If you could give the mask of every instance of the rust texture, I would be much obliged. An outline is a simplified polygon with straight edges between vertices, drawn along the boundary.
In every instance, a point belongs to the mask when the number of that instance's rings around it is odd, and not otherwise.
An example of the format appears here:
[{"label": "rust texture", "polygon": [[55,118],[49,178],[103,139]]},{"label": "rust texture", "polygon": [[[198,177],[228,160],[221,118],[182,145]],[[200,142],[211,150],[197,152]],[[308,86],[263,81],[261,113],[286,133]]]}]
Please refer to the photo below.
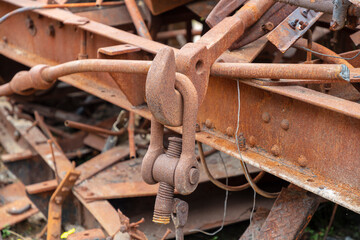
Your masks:
[{"label": "rust texture", "polygon": [[275,202],[268,216],[262,226],[257,239],[300,239],[307,225],[310,221],[319,204],[320,200],[317,196],[309,193],[296,187],[290,187],[283,190]]},{"label": "rust texture", "polygon": [[[352,43],[359,43],[358,24],[360,9],[348,1],[260,0],[193,1],[189,0],[173,1],[158,0],[105,2],[75,3],[22,0],[1,0],[0,5],[0,44],[1,62],[7,70],[0,73],[0,104],[0,142],[6,152],[0,159],[24,184],[28,195],[0,206],[0,218],[4,224],[14,224],[39,211],[48,215],[47,239],[59,239],[62,224],[71,220],[83,224],[88,231],[75,234],[68,239],[109,238],[139,239],[182,238],[193,229],[209,229],[221,226],[223,213],[223,190],[244,192],[233,194],[225,224],[249,219],[252,202],[251,186],[258,194],[268,197],[277,196],[281,186],[291,185],[282,191],[276,200],[259,199],[260,207],[272,208],[270,212],[260,208],[242,239],[299,239],[323,197],[360,214],[360,181],[355,170],[359,168],[360,85],[359,52]],[[227,185],[220,179],[235,178],[239,186]],[[274,193],[268,193],[256,186],[271,185]],[[10,196],[17,195],[9,188],[0,186],[0,194],[8,190]],[[152,222],[169,225],[170,231]],[[195,19],[202,29],[193,24]],[[129,219],[140,220],[131,224]]]}]

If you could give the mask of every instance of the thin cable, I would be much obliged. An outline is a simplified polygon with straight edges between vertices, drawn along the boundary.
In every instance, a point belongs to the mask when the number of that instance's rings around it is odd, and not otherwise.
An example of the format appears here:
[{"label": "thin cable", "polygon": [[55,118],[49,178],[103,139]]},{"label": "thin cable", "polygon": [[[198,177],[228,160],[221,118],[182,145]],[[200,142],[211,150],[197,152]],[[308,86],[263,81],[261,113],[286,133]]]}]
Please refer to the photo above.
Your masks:
[{"label": "thin cable", "polygon": [[250,224],[251,226],[253,215],[255,210],[256,202],[256,191],[254,191],[253,204],[250,216]]},{"label": "thin cable", "polygon": [[[225,222],[227,210],[228,195],[229,191],[227,189],[226,191],[224,203],[224,211],[222,223],[220,228],[214,232],[212,233],[207,232],[200,229],[192,229],[188,231],[190,232],[197,232],[202,233],[209,236],[213,236],[220,232],[223,229]],[[223,164],[226,176],[226,185],[228,185],[228,174],[226,166],[223,158],[221,154],[221,152],[219,152],[219,155]]]},{"label": "thin cable", "polygon": [[325,54],[312,50],[308,48],[300,46],[302,47],[299,47],[305,50],[313,53],[319,55],[327,57],[335,58],[339,59],[348,60],[352,60],[359,56],[360,55],[360,51],[354,56],[350,58],[340,57],[342,56],[336,56]]},{"label": "thin cable", "polygon": [[25,7],[19,8],[6,14],[0,18],[0,24],[8,18],[13,15],[27,11],[31,11],[33,10],[40,9],[43,7],[41,6],[37,6],[33,7]]},{"label": "thin cable", "polygon": [[[205,159],[205,155],[203,149],[202,144],[201,142],[197,142],[199,151],[200,160],[203,167],[210,181],[215,185],[220,188],[224,190],[231,191],[241,191],[246,189],[250,187],[250,184],[248,183],[238,186],[229,186],[228,184],[224,184],[213,177],[208,167]],[[262,171],[254,178],[254,182],[258,182],[265,174],[265,173],[266,172]]]},{"label": "thin cable", "polygon": [[240,162],[246,178],[248,182],[253,189],[255,191],[260,195],[267,198],[276,198],[280,193],[278,192],[274,193],[270,193],[263,190],[258,187],[253,180],[250,175],[246,165],[243,159],[240,149],[238,139],[238,135],[240,120],[240,93],[239,80],[237,80],[238,103],[238,108],[237,123],[237,127],[236,131],[235,140],[238,151],[240,158]]}]

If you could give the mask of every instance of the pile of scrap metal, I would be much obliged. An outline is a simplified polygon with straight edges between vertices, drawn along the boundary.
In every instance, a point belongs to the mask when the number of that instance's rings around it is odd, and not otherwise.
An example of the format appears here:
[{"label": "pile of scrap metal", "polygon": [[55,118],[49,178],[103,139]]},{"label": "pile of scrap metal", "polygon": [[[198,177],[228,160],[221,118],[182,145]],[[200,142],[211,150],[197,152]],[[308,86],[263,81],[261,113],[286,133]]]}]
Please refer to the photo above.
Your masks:
[{"label": "pile of scrap metal", "polygon": [[[0,0],[0,41],[1,65],[0,140],[5,150],[1,157],[3,163],[20,181],[4,186],[0,191],[4,200],[0,208],[0,228],[17,223],[40,210],[47,218],[47,239],[59,239],[64,222],[85,226],[89,230],[71,235],[67,239],[155,239],[175,237],[180,240],[187,234],[249,219],[252,210],[254,190],[257,194],[254,220],[240,239],[299,239],[321,201],[328,200],[360,214],[360,180],[356,173],[359,168],[360,101],[360,51],[355,48],[360,42],[360,33],[357,29],[360,13],[359,0],[181,0],[177,1],[159,0],[89,1]],[[224,209],[224,191],[234,191]],[[201,30],[193,27],[194,21],[203,26]],[[202,144],[207,145],[205,153]]]}]

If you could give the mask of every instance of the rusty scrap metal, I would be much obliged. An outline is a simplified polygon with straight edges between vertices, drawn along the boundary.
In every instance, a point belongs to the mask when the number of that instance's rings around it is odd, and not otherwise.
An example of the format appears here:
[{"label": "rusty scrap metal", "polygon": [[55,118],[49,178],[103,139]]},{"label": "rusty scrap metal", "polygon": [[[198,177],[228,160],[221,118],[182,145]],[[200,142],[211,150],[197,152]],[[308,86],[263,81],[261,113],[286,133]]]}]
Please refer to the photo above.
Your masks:
[{"label": "rusty scrap metal", "polygon": [[207,23],[209,27],[213,27],[223,20],[224,18],[228,16],[246,2],[246,0],[220,0],[212,10],[206,19],[206,23]]},{"label": "rusty scrap metal", "polygon": [[187,202],[184,201],[176,198],[174,201],[173,211],[171,216],[175,226],[175,232],[176,240],[184,240],[184,231],[183,229],[187,221],[188,215],[188,211],[189,207],[187,203]]},{"label": "rusty scrap metal", "polygon": [[119,230],[118,231],[122,233],[127,233],[130,235],[131,239],[142,240],[147,240],[147,238],[143,232],[138,229],[139,225],[144,222],[144,218],[136,222],[132,223],[130,223],[130,219],[121,212],[119,208],[118,210],[118,214],[120,221],[121,225]]},{"label": "rusty scrap metal", "polygon": [[318,12],[313,11],[315,10],[310,10],[303,8],[298,8],[291,14],[267,36],[267,39],[277,47],[281,52],[285,52],[300,38],[311,28],[322,15],[324,13]]},{"label": "rusty scrap metal", "polygon": [[146,26],[145,22],[140,12],[136,2],[135,0],[124,0],[125,3],[131,17],[136,28],[137,32],[140,36],[148,39],[152,39],[149,31]]},{"label": "rusty scrap metal", "polygon": [[124,128],[119,129],[119,131],[113,131],[106,129],[94,126],[87,124],[77,122],[69,120],[64,121],[64,125],[68,127],[82,130],[87,132],[94,133],[98,133],[107,135],[112,136],[116,136],[123,135],[126,131],[126,129]]},{"label": "rusty scrap metal", "polygon": [[296,9],[296,7],[282,3],[277,2],[251,27],[247,30],[247,34],[238,39],[231,47],[231,49],[237,49],[250,43],[256,40],[272,31],[276,27],[291,13]]},{"label": "rusty scrap metal", "polygon": [[52,196],[49,202],[48,219],[47,236],[47,240],[55,240],[59,239],[61,232],[62,205],[65,199],[71,190],[79,176],[80,176],[80,172],[73,169],[69,171],[61,181]]},{"label": "rusty scrap metal", "polygon": [[30,159],[35,156],[34,155],[32,151],[27,149],[27,150],[22,151],[24,152],[14,153],[2,154],[1,157],[1,161],[3,161],[5,163],[18,161],[23,160]]},{"label": "rusty scrap metal", "polygon": [[81,232],[77,232],[68,236],[67,239],[68,240],[106,240],[106,237],[104,233],[101,229],[90,229]]},{"label": "rusty scrap metal", "polygon": [[299,239],[303,233],[307,225],[310,221],[320,202],[320,198],[314,194],[310,194],[299,188],[291,185],[287,189],[283,189],[281,193],[275,202],[266,220],[262,226],[258,236],[259,239]]},{"label": "rusty scrap metal", "polygon": [[249,79],[256,78],[284,79],[311,79],[334,80],[341,80],[350,81],[350,71],[348,67],[344,64],[340,65],[335,65],[331,64],[327,65],[301,64],[292,65],[284,64],[261,64],[253,63],[245,64],[223,63],[220,65],[213,65],[211,72],[215,76],[231,76],[235,78]]}]

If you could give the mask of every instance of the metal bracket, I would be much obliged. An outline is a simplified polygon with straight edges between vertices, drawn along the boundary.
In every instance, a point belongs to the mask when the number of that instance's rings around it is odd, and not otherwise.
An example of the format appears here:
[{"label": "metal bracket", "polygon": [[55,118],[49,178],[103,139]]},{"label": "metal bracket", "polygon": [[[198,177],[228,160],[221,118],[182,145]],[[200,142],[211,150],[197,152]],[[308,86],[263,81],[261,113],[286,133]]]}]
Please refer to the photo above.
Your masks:
[{"label": "metal bracket", "polygon": [[69,193],[80,175],[80,172],[74,169],[70,169],[65,176],[56,189],[51,198],[49,202],[48,219],[47,236],[47,240],[57,240],[60,238],[61,230],[62,205],[66,197]]}]

